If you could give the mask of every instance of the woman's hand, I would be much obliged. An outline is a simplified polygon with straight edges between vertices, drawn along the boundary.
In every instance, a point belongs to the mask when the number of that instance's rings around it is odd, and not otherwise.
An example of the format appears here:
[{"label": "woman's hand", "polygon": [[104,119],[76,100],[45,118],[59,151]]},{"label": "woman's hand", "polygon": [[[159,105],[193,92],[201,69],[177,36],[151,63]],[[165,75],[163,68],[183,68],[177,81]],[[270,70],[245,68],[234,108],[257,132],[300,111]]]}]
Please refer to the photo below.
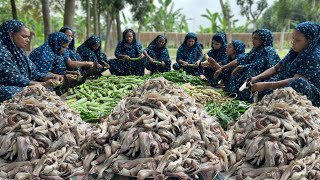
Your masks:
[{"label": "woman's hand", "polygon": [[181,65],[184,67],[188,66],[188,62],[184,61],[183,62],[182,60]]},{"label": "woman's hand", "polygon": [[237,73],[241,71],[243,68],[244,67],[240,65],[238,66],[232,71],[231,76],[233,76],[237,75]]},{"label": "woman's hand", "polygon": [[93,62],[88,62],[90,61],[86,62],[85,67],[90,68],[91,68],[95,65],[94,64]]},{"label": "woman's hand", "polygon": [[142,53],[138,55],[138,58],[142,59],[143,58],[146,56]]},{"label": "woman's hand", "polygon": [[124,59],[126,60],[130,60],[130,56],[126,55],[124,55]]},{"label": "woman's hand", "polygon": [[161,63],[162,68],[163,67],[165,66],[165,62],[163,60]]},{"label": "woman's hand", "polygon": [[213,66],[217,63],[214,58],[210,57],[209,56],[208,60],[207,60],[210,65]]},{"label": "woman's hand", "polygon": [[73,81],[71,80],[76,80],[78,76],[73,74],[66,74],[67,79]]},{"label": "woman's hand", "polygon": [[61,75],[56,74],[52,74],[51,79],[58,80],[56,81],[61,81],[62,83],[63,79],[63,76]]},{"label": "woman's hand", "polygon": [[55,87],[61,84],[61,81],[59,81],[55,79],[50,79],[44,82],[41,82],[41,85],[48,88],[51,87]]},{"label": "woman's hand", "polygon": [[217,70],[216,71],[214,74],[214,78],[216,79],[220,76],[223,71],[223,68],[220,68]]},{"label": "woman's hand", "polygon": [[199,67],[201,61],[199,59],[197,62],[196,60],[195,67]]}]

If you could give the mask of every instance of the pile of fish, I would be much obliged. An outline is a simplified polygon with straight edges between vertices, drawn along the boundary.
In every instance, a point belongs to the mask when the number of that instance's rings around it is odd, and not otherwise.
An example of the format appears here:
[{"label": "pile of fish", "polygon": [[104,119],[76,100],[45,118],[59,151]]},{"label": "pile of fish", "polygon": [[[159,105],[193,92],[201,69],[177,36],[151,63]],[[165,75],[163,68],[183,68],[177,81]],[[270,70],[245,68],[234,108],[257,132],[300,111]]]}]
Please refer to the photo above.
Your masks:
[{"label": "pile of fish", "polygon": [[88,136],[81,148],[81,156],[85,157],[83,166],[88,178],[99,179],[99,178],[110,179],[114,173],[126,176],[135,176],[139,179],[144,179],[150,177],[157,179],[163,179],[167,177],[175,177],[181,179],[196,179],[200,174],[205,178],[212,179],[217,173],[228,169],[228,155],[232,153],[229,150],[230,146],[226,140],[226,135],[218,122],[207,114],[202,105],[195,103],[195,100],[185,93],[183,89],[162,78],[147,80],[144,85],[140,87],[130,96],[122,100],[109,116],[105,118],[103,122],[92,130],[91,136]]},{"label": "pile of fish", "polygon": [[240,118],[228,132],[228,137],[232,144],[232,149],[235,153],[230,155],[230,169],[229,173],[233,178],[240,179],[266,179],[270,178],[277,179],[301,179],[305,178],[310,179],[318,179],[320,174],[314,170],[319,170],[320,165],[319,161],[320,141],[319,137],[320,133],[320,112],[319,108],[312,106],[312,104],[306,97],[299,94],[291,88],[285,88],[275,91],[273,94],[265,96],[262,100],[252,107],[244,114]]},{"label": "pile of fish", "polygon": [[61,179],[69,177],[79,173],[83,173],[82,163],[78,153],[80,145],[85,139],[87,126],[86,124],[81,123],[79,115],[70,110],[66,104],[54,93],[50,92],[40,85],[27,87],[21,92],[16,94],[12,99],[1,104],[0,109],[0,177],[14,179]]}]

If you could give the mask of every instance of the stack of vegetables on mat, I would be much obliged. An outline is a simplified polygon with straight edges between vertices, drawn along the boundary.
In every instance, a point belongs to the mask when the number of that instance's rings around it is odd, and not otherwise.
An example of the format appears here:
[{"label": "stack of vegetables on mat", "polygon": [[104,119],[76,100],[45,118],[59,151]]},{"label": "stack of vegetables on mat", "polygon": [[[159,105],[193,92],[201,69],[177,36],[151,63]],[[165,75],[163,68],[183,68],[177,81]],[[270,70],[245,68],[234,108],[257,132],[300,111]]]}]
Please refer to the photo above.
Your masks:
[{"label": "stack of vegetables on mat", "polygon": [[158,73],[151,76],[155,78],[158,77],[163,77],[168,80],[175,83],[181,84],[185,83],[189,83],[193,85],[208,85],[206,81],[201,80],[198,76],[193,76],[186,73],[186,71],[185,71],[179,70],[181,71],[171,71],[162,73]]},{"label": "stack of vegetables on mat", "polygon": [[211,179],[219,172],[228,170],[228,165],[229,145],[226,139],[226,135],[217,121],[208,115],[201,105],[195,103],[195,100],[185,93],[182,88],[162,78],[147,80],[144,85],[138,88],[133,95],[123,99],[108,117],[104,119],[102,124],[98,127],[94,136],[88,137],[81,148],[81,156],[85,157],[84,164],[85,171],[90,177],[110,179],[114,174],[121,174],[127,176],[137,176],[139,180],[151,177],[158,179],[163,179],[166,177],[175,177],[181,179],[195,179],[200,174],[204,177]]},{"label": "stack of vegetables on mat", "polygon": [[229,174],[234,178],[239,179],[309,179],[320,179],[320,161],[319,157],[320,147],[320,112],[319,108],[312,106],[311,102],[306,97],[299,94],[291,88],[283,88],[275,91],[273,94],[265,96],[261,101],[244,113],[241,117],[228,132],[228,136],[231,141],[234,154],[230,154],[230,170]]},{"label": "stack of vegetables on mat", "polygon": [[40,85],[27,87],[21,92],[16,94],[12,99],[1,104],[0,109],[0,173],[0,178],[21,179],[61,179],[70,177],[77,174],[83,174],[82,164],[79,157],[79,147],[85,139],[86,131],[90,126],[82,122],[78,114],[68,108],[68,107],[55,93],[50,92]]},{"label": "stack of vegetables on mat", "polygon": [[69,96],[66,97],[68,105],[73,109],[80,113],[81,117],[85,121],[92,122],[96,122],[101,116],[110,114],[113,108],[117,105],[120,100],[129,94],[137,87],[144,82],[143,77],[135,76],[103,76],[98,79],[87,82],[77,87],[72,89],[68,92]]},{"label": "stack of vegetables on mat", "polygon": [[206,103],[205,107],[209,115],[210,115],[219,119],[219,122],[222,127],[222,128],[226,130],[230,125],[234,124],[241,115],[246,112],[247,109],[251,106],[250,103],[248,103],[244,101],[237,100],[229,98],[224,98],[224,101],[217,101],[213,100]]},{"label": "stack of vegetables on mat", "polygon": [[213,117],[217,117],[222,127],[226,130],[228,126],[238,119],[250,106],[250,104],[246,102],[227,97],[223,92],[221,93],[216,90],[215,90],[208,86],[203,86],[199,85],[195,86],[188,83],[182,85],[182,88],[200,104],[204,105],[209,115]]}]

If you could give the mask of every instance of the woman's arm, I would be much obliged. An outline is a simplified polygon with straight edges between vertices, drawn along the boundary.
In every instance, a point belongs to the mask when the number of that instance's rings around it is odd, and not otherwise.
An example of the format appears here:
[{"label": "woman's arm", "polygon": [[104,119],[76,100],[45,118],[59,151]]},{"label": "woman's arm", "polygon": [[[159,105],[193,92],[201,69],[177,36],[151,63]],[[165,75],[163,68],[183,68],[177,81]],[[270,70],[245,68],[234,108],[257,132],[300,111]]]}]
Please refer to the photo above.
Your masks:
[{"label": "woman's arm", "polygon": [[270,82],[259,82],[252,85],[251,90],[251,91],[255,92],[256,91],[263,91],[269,89],[275,89],[287,86],[288,84],[294,80],[304,76],[299,74],[295,74],[294,77],[285,79],[280,81]]},{"label": "woman's arm", "polygon": [[87,61],[72,61],[69,57],[67,61],[67,66],[72,68],[85,67],[89,67],[87,68],[93,67],[93,62]]},{"label": "woman's arm", "polygon": [[253,83],[257,83],[255,82],[260,81],[268,78],[273,76],[278,72],[281,67],[279,63],[276,64],[276,65],[266,70],[262,73],[254,77],[252,77],[251,82]]}]

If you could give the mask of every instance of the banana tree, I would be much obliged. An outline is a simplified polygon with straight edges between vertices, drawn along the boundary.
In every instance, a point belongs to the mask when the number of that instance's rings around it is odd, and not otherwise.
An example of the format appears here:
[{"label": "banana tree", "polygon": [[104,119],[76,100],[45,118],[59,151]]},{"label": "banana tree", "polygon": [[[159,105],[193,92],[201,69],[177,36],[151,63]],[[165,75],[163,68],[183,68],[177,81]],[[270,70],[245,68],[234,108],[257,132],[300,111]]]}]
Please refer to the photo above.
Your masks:
[{"label": "banana tree", "polygon": [[219,26],[217,25],[217,21],[220,17],[219,18],[219,13],[217,12],[212,13],[209,9],[206,9],[206,14],[202,14],[201,16],[207,19],[211,22],[211,33],[214,32],[216,32],[220,30]]}]

